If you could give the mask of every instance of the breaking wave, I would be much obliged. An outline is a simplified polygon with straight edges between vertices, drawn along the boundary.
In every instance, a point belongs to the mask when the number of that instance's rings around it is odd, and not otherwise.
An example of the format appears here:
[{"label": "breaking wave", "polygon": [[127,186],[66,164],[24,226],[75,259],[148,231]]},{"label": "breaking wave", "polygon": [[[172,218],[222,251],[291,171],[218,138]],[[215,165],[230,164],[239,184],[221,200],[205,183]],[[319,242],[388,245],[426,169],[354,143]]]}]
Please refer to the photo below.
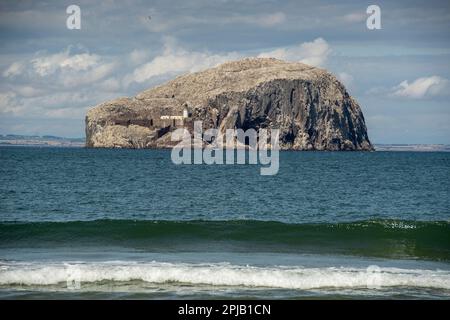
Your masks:
[{"label": "breaking wave", "polygon": [[2,263],[0,267],[0,286],[26,285],[35,286],[44,286],[62,284],[77,281],[83,283],[140,281],[155,284],[174,283],[198,285],[253,287],[261,287],[306,290],[310,289],[337,288],[397,287],[428,288],[450,290],[450,271],[390,268],[367,268],[334,267],[320,268],[288,267],[279,266],[264,267],[232,265],[227,263],[205,264],[170,263],[152,262],[111,262],[67,263]]}]

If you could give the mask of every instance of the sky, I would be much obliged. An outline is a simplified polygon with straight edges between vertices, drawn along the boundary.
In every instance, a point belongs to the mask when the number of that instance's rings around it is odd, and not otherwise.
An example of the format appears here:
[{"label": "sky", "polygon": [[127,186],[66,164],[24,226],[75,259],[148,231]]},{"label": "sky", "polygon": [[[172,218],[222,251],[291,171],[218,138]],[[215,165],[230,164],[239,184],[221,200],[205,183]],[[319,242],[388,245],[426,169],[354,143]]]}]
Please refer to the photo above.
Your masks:
[{"label": "sky", "polygon": [[[69,137],[84,137],[84,118],[88,109],[101,102],[123,96],[133,96],[143,90],[162,83],[180,74],[202,70],[227,61],[250,57],[273,57],[289,61],[299,61],[328,70],[337,76],[360,105],[365,116],[369,137],[373,143],[409,143],[450,144],[450,1],[315,1],[225,0],[141,1],[122,0],[92,1],[0,1],[0,134],[53,135]],[[366,21],[371,14],[365,13],[369,4],[380,7],[381,29],[367,29]],[[68,29],[66,23],[69,16],[66,10],[69,5],[79,5],[81,29]]]}]

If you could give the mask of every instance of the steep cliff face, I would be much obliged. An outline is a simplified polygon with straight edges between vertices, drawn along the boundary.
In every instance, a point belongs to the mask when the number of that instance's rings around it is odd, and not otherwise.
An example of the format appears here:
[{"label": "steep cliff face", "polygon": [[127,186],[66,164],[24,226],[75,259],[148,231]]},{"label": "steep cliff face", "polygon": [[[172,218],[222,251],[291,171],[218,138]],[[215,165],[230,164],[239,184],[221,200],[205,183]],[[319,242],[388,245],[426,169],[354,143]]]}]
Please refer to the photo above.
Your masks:
[{"label": "steep cliff face", "polygon": [[203,121],[203,128],[217,128],[223,133],[226,129],[239,128],[245,129],[273,128],[280,129],[280,148],[286,150],[373,150],[367,134],[364,118],[358,103],[349,95],[343,85],[331,74],[323,70],[299,63],[290,63],[272,59],[258,59],[254,58],[231,62],[200,72],[181,76],[165,84],[145,91],[132,98],[122,98],[101,104],[88,111],[86,118],[86,146],[91,147],[145,148],[169,147],[175,143],[170,140],[172,130],[181,127],[191,128],[193,122],[199,120]]}]

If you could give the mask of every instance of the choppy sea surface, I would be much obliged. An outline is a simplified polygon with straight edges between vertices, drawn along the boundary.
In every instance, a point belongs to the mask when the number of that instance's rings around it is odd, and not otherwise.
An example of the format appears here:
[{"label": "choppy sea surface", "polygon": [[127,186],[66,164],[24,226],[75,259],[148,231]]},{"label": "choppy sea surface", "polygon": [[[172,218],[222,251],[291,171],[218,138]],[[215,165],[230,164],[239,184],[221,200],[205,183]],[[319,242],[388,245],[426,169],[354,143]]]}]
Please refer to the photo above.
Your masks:
[{"label": "choppy sea surface", "polygon": [[118,150],[71,148],[0,147],[0,299],[92,298],[97,299],[271,298],[290,299],[338,298],[424,298],[450,299],[450,152],[280,152],[280,170],[276,176],[261,176],[259,165],[173,165],[169,150]]}]

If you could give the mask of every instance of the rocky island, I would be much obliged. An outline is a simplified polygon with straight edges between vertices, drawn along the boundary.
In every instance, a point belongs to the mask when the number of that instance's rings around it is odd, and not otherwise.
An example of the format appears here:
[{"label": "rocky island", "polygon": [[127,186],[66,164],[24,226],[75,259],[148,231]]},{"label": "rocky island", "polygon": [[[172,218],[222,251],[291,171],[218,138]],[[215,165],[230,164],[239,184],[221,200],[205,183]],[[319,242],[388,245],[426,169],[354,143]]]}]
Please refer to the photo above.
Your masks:
[{"label": "rocky island", "polygon": [[330,73],[325,70],[298,63],[287,62],[269,58],[249,58],[238,61],[229,62],[201,72],[182,75],[164,84],[144,91],[132,98],[120,98],[103,103],[89,110],[86,117],[86,147],[124,148],[165,148],[173,146],[176,142],[171,142],[171,132],[180,127],[191,129],[194,121],[202,120],[204,129],[215,128],[224,133],[226,129],[272,128],[280,130],[280,150],[355,150],[372,151],[373,147],[369,140],[363,115],[360,106],[348,93],[344,86]]}]

